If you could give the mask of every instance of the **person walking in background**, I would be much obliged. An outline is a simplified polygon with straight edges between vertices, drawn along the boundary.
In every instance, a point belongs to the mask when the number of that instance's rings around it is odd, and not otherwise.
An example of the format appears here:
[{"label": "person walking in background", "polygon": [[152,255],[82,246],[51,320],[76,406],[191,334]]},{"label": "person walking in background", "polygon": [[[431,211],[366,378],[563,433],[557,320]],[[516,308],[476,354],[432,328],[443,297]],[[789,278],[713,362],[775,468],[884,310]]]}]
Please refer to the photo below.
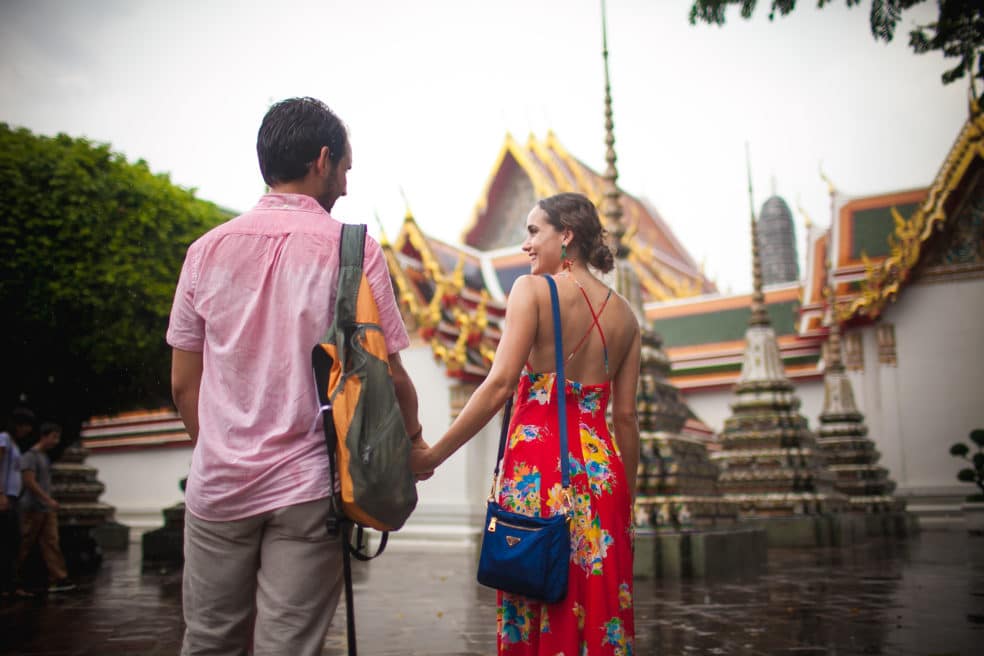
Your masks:
[{"label": "person walking in background", "polygon": [[33,428],[34,414],[25,409],[15,409],[9,423],[9,431],[0,432],[0,596],[8,597],[15,592],[15,575],[21,537],[20,515],[18,509],[18,500],[22,489],[20,444],[26,440]]},{"label": "person walking in background", "polygon": [[[641,345],[641,328],[627,301],[607,287],[588,267],[604,273],[614,265],[595,206],[582,194],[564,193],[539,201],[527,217],[527,236],[522,248],[529,257],[532,275],[518,277],[509,293],[504,330],[490,371],[444,436],[429,449],[411,452],[413,471],[431,472],[486,425],[514,393],[515,397],[497,502],[511,512],[544,517],[570,512],[571,553],[566,599],[550,604],[503,592],[498,595],[498,652],[504,655],[631,655],[634,638],[633,591],[632,511],[640,446],[636,404]],[[556,381],[554,331],[547,275],[555,280],[559,298],[566,381]],[[567,454],[559,454],[557,395],[565,394],[569,429]],[[561,484],[559,457],[568,457],[572,490],[569,497]],[[614,439],[606,423],[606,409],[611,398]]]},{"label": "person walking in background", "polygon": [[61,426],[47,421],[40,426],[38,442],[21,457],[21,470],[23,493],[20,502],[22,537],[18,559],[18,574],[22,568],[35,544],[39,544],[48,575],[48,592],[67,591],[76,588],[68,579],[68,573],[60,546],[57,513],[60,504],[51,496],[51,464],[47,453],[57,445],[61,436]]},{"label": "person walking in background", "polygon": [[[252,637],[254,654],[319,655],[342,588],[342,558],[338,535],[327,532],[332,489],[327,452],[312,375],[311,350],[326,333],[334,312],[342,224],[329,214],[338,198],[345,195],[353,155],[344,123],[326,106],[313,98],[294,98],[272,105],[261,123],[257,139],[258,166],[270,190],[255,208],[208,232],[189,247],[175,294],[166,341],[173,347],[172,386],[174,401],[195,445],[186,488],[183,601],[186,628],[182,654],[244,654]],[[380,245],[367,236],[364,252],[364,270],[378,308],[396,393],[407,432],[418,449],[424,447],[417,412],[417,395],[398,353],[409,344]]]}]

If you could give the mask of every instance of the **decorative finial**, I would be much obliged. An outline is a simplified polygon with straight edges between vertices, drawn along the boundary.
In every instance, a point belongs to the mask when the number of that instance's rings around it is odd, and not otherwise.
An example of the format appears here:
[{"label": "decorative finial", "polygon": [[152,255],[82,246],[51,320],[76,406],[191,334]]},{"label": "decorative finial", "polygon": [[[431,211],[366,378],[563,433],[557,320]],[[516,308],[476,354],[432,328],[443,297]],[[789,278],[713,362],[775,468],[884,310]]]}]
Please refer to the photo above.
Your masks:
[{"label": "decorative finial", "polygon": [[812,228],[814,224],[811,218],[807,212],[802,206],[799,196],[797,196],[797,202],[796,200],[797,209],[804,218],[804,225],[807,231],[808,231]]},{"label": "decorative finial", "polygon": [[974,75],[969,75],[969,87],[968,91],[969,109],[970,118],[972,119],[978,116],[981,112],[980,100],[977,94],[975,84]]},{"label": "decorative finial", "polygon": [[407,196],[402,186],[400,186],[399,189],[400,193],[405,205],[405,221],[412,221],[414,217],[413,216]]},{"label": "decorative finial", "polygon": [[822,160],[818,162],[818,169],[820,177],[826,184],[828,188],[828,194],[833,197],[837,192],[836,188],[828,176],[824,172],[822,166]]},{"label": "decorative finial", "polygon": [[759,246],[757,236],[757,231],[750,159],[750,150],[747,141],[745,145],[750,210],[752,253],[753,287],[750,326],[768,326],[770,322],[765,309]]},{"label": "decorative finial", "polygon": [[622,210],[619,200],[620,195],[617,185],[617,176],[614,129],[611,90],[608,64],[607,23],[606,5],[605,0],[601,0],[603,39],[603,52],[605,91],[605,128],[606,158],[607,166],[603,177],[605,181],[602,206],[602,214],[605,219],[606,226],[613,239],[616,257],[623,258],[628,255],[628,249],[622,242],[625,232],[625,228],[622,222]]},{"label": "decorative finial", "polygon": [[373,215],[375,219],[380,235],[379,242],[382,248],[387,248],[389,244],[384,227],[379,215],[378,210],[374,210]]}]

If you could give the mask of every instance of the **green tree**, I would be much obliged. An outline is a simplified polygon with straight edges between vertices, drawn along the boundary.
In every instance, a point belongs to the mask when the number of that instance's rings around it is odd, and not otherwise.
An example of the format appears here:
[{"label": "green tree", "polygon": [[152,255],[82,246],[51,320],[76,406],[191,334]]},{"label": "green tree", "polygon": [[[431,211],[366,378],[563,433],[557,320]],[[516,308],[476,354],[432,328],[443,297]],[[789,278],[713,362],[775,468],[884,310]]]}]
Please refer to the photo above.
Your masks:
[{"label": "green tree", "polygon": [[5,414],[23,393],[39,417],[61,420],[68,438],[73,437],[82,418],[92,415],[169,402],[169,351],[164,338],[173,293],[186,248],[197,236],[231,216],[227,211],[196,198],[193,191],[174,186],[165,174],[153,174],[145,162],[131,163],[105,145],[63,135],[44,137],[0,123],[0,315],[3,326],[0,410]]},{"label": "green tree", "polygon": [[[917,26],[909,32],[909,45],[916,54],[939,51],[947,58],[957,58],[959,63],[942,74],[942,84],[948,84],[969,74],[974,79],[984,80],[984,3],[979,0],[937,0],[938,16],[934,22]],[[873,38],[891,42],[905,11],[927,0],[872,0],[869,18]],[[689,18],[691,24],[702,22],[724,26],[728,5],[739,5],[741,16],[746,19],[751,18],[758,0],[694,0]],[[795,9],[797,0],[771,0],[769,19],[773,20],[777,12],[784,17]],[[859,4],[862,0],[844,0],[849,8]],[[833,0],[817,0],[817,6],[823,8]]]}]

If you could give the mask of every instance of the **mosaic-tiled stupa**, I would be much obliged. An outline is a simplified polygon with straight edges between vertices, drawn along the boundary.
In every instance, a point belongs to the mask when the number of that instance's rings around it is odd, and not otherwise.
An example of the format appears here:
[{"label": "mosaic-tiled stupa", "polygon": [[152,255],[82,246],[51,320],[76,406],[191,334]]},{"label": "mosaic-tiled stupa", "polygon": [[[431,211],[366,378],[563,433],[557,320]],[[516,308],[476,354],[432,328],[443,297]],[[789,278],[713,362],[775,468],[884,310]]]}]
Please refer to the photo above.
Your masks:
[{"label": "mosaic-tiled stupa", "polygon": [[638,410],[640,431],[640,458],[637,486],[636,525],[641,527],[678,528],[713,525],[722,520],[733,521],[737,514],[737,506],[723,499],[717,486],[718,468],[709,458],[707,447],[701,440],[680,434],[691,414],[679,390],[667,381],[671,363],[662,348],[660,336],[655,331],[643,329]]},{"label": "mosaic-tiled stupa", "polygon": [[835,475],[835,487],[848,497],[851,510],[872,513],[904,510],[904,502],[892,495],[896,483],[889,478],[888,470],[877,464],[881,456],[868,436],[863,414],[857,409],[851,384],[841,357],[841,333],[839,324],[833,320],[827,345],[827,364],[824,377],[824,405],[819,418],[818,445],[826,457],[828,469]]},{"label": "mosaic-tiled stupa", "polygon": [[[745,335],[747,343],[740,376],[734,390],[736,399],[731,405],[733,413],[725,422],[720,439],[722,449],[711,456],[721,469],[719,486],[725,497],[737,503],[743,516],[787,516],[818,513],[842,509],[846,504],[846,498],[835,490],[833,473],[828,470],[806,418],[799,413],[800,401],[784,371],[775,333],[765,309],[756,222],[753,203],[751,209],[751,237],[754,287],[749,325]],[[751,201],[751,178],[749,174],[749,193]]]},{"label": "mosaic-tiled stupa", "polygon": [[70,573],[90,572],[98,567],[102,560],[102,547],[125,548],[128,540],[128,530],[113,521],[115,508],[98,500],[106,487],[97,477],[98,469],[84,463],[90,451],[77,443],[68,447],[52,466],[52,495],[60,504],[58,515],[61,545]]}]

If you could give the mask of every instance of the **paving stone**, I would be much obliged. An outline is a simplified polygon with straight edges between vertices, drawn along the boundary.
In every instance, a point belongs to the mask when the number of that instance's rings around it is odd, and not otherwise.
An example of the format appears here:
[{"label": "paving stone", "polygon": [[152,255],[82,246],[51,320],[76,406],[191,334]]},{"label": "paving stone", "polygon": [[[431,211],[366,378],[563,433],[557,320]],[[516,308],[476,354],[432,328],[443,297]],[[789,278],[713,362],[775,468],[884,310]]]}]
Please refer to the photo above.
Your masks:
[{"label": "paving stone", "polygon": [[[717,654],[741,656],[812,655],[970,656],[979,653],[984,640],[984,540],[958,532],[927,532],[903,542],[877,539],[861,545],[812,549],[769,549],[769,563],[760,577],[691,581],[636,581],[637,656]],[[22,601],[5,600],[0,608],[0,653],[33,656],[175,655],[179,651],[182,633],[179,571],[140,572],[139,547],[133,546],[126,552],[108,552],[102,568],[95,576],[81,579],[78,591]],[[471,550],[411,551],[396,545],[378,560],[356,569],[356,610],[360,653],[366,656],[487,656],[495,653],[495,593],[474,583],[475,553]],[[324,656],[341,656],[346,653],[344,604],[340,605],[326,642]]]}]

